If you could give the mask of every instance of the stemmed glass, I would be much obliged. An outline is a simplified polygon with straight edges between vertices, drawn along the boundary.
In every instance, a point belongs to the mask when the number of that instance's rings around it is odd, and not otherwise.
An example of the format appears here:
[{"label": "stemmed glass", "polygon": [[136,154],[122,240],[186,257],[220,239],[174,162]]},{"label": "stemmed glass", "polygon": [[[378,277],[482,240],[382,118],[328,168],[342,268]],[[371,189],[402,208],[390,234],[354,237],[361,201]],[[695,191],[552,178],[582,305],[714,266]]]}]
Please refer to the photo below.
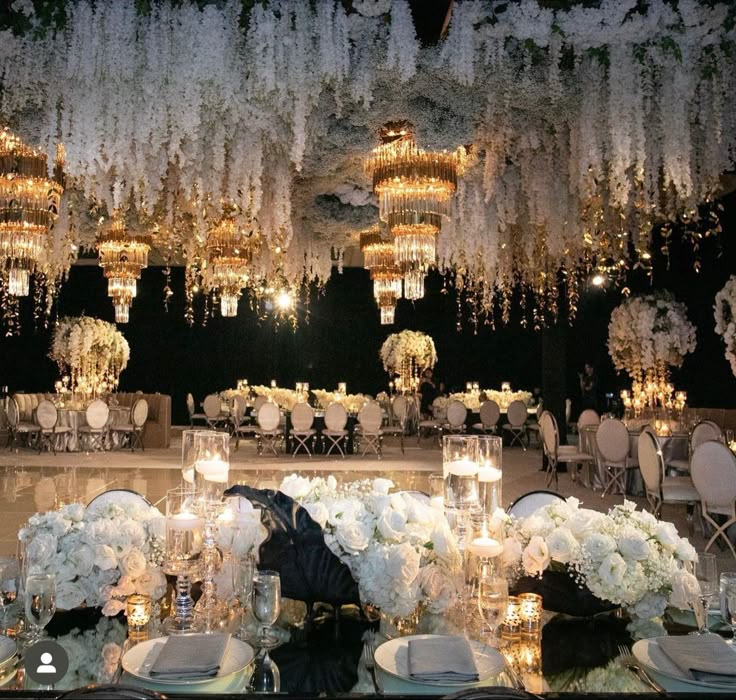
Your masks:
[{"label": "stemmed glass", "polygon": [[278,646],[280,642],[278,638],[269,632],[270,628],[278,619],[281,606],[281,596],[280,577],[278,573],[273,571],[261,571],[256,574],[253,580],[253,593],[252,597],[253,613],[256,620],[261,626],[260,633],[255,643],[259,648],[268,649]]},{"label": "stemmed glass", "polygon": [[487,634],[492,640],[495,636],[498,628],[505,618],[508,604],[508,584],[506,579],[490,572],[481,577],[478,583],[478,609],[483,622],[482,633]]},{"label": "stemmed glass", "polygon": [[722,572],[720,575],[720,608],[721,614],[724,620],[731,628],[733,636],[730,644],[736,644],[736,572]]},{"label": "stemmed glass", "polygon": [[695,564],[694,568],[694,572],[700,586],[700,592],[699,599],[690,603],[695,614],[698,627],[697,634],[703,634],[710,633],[707,624],[709,606],[711,598],[717,593],[719,584],[718,581],[717,564],[716,555],[709,553],[698,553],[698,560]]},{"label": "stemmed glass", "polygon": [[241,557],[233,556],[232,566],[233,592],[236,599],[239,603],[241,608],[241,621],[239,629],[236,635],[239,639],[245,640],[248,636],[246,628],[247,614],[253,594],[253,582],[256,570],[255,560],[253,556],[249,554]]},{"label": "stemmed glass", "polygon": [[37,642],[45,636],[44,628],[50,621],[56,610],[56,583],[54,574],[34,574],[27,575],[25,582],[25,612],[30,628],[27,645],[31,645]]},{"label": "stemmed glass", "polygon": [[7,629],[7,623],[8,609],[13,606],[17,599],[20,585],[20,564],[18,558],[13,556],[0,558],[0,607],[2,610],[2,630],[4,633]]}]

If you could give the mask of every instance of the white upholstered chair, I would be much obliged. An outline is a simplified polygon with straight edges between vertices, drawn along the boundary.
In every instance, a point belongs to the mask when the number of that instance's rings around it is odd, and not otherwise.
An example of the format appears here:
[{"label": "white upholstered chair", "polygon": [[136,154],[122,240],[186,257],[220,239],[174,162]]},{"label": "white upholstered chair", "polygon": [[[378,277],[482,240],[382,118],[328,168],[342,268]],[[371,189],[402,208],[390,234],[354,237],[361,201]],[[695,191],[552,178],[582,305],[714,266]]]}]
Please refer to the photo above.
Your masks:
[{"label": "white upholstered chair", "polygon": [[606,480],[602,497],[606,495],[608,491],[616,486],[620,488],[621,493],[626,494],[626,477],[627,469],[636,467],[635,462],[629,458],[630,444],[630,438],[628,430],[621,420],[610,418],[602,421],[596,433],[596,445],[600,461],[605,470]]},{"label": "white upholstered chair", "polygon": [[37,438],[41,428],[33,422],[21,420],[21,416],[17,401],[14,397],[10,397],[8,401],[7,415],[8,421],[8,439],[7,446],[11,449],[17,450],[19,440],[25,441],[26,445],[30,445],[32,436]]},{"label": "white upholstered chair", "polygon": [[418,421],[417,428],[417,443],[418,445],[423,434],[428,436],[433,433],[436,434],[439,440],[441,433],[441,428],[447,419],[447,411],[440,404],[445,400],[438,396],[433,402],[431,408],[433,416],[431,419],[423,419]]},{"label": "white upholstered chair", "polygon": [[555,492],[547,490],[536,490],[521,495],[510,505],[507,512],[519,520],[527,517],[535,512],[542,507],[556,503],[563,503],[564,499],[561,495]]},{"label": "white upholstered chair", "polygon": [[327,407],[324,417],[325,427],[321,432],[323,443],[323,448],[326,448],[325,455],[331,454],[333,449],[337,448],[344,460],[345,452],[343,445],[348,434],[346,427],[348,419],[347,413],[343,405],[339,403],[333,402]]},{"label": "white upholstered chair", "polygon": [[382,428],[384,435],[398,435],[400,439],[401,452],[404,454],[404,436],[405,438],[409,409],[409,405],[406,397],[399,395],[392,400],[391,409],[395,423],[390,423]]},{"label": "white upholstered chair", "polygon": [[440,426],[441,433],[457,434],[461,434],[465,432],[465,423],[468,412],[466,407],[460,400],[451,400],[447,407],[447,419],[445,423]]},{"label": "white upholstered chair", "polygon": [[40,401],[35,411],[36,421],[40,429],[38,436],[38,450],[40,454],[46,445],[56,454],[57,440],[60,435],[67,434],[71,429],[67,426],[59,426],[58,423],[59,418],[58,411],[55,405],[49,400],[44,399]]},{"label": "white upholstered chair", "polygon": [[357,416],[358,424],[355,429],[356,435],[359,439],[362,450],[362,454],[364,457],[369,449],[372,449],[380,460],[382,455],[382,445],[383,431],[381,427],[383,417],[380,405],[374,402],[369,402],[363,406]]},{"label": "white upholstered chair", "polygon": [[187,393],[186,401],[190,424],[190,428],[194,428],[196,421],[200,421],[205,426],[207,422],[207,416],[203,413],[196,413],[194,397],[191,393]]},{"label": "white upholstered chair", "polygon": [[260,406],[257,413],[257,418],[258,428],[256,432],[258,454],[262,455],[266,446],[274,455],[278,455],[277,447],[283,436],[283,432],[280,427],[281,421],[281,415],[279,407],[275,404],[267,401]]},{"label": "white upholstered chair", "polygon": [[131,451],[134,451],[137,443],[144,451],[143,439],[143,435],[145,428],[145,424],[148,417],[149,409],[148,402],[141,398],[134,403],[131,409],[128,423],[110,426],[111,432],[127,437]]},{"label": "white upholstered chair", "polygon": [[294,458],[299,448],[303,448],[311,459],[312,452],[308,443],[312,441],[317,431],[313,428],[314,418],[314,411],[308,403],[302,402],[296,404],[291,412],[291,421],[292,427],[289,434],[291,441],[292,458]]},{"label": "white upholstered chair", "polygon": [[105,449],[105,440],[108,434],[109,429],[108,425],[110,414],[108,405],[102,399],[96,399],[89,404],[85,412],[86,425],[79,427],[78,432],[80,438],[80,442],[83,443],[87,452],[92,448]]},{"label": "white upholstered chair", "polygon": [[229,416],[222,412],[222,406],[220,398],[217,394],[210,394],[205,399],[203,403],[203,408],[206,418],[206,423],[209,428],[214,430],[218,429],[221,425],[229,420]]},{"label": "white upholstered chair", "polygon": [[526,425],[527,421],[527,407],[521,400],[515,400],[510,403],[507,410],[507,416],[508,422],[504,424],[503,429],[511,434],[510,448],[516,441],[526,452],[526,446],[523,440],[526,438],[528,443],[528,434]]},{"label": "white upholstered chair", "polygon": [[670,460],[667,466],[669,466],[680,471],[690,471],[690,460],[696,449],[705,442],[710,441],[723,441],[723,434],[720,427],[714,422],[709,420],[703,420],[696,424],[691,433],[689,443],[689,456],[687,460],[683,459],[676,459]]},{"label": "white upholstered chair", "polygon": [[492,400],[486,400],[481,404],[479,412],[480,416],[480,422],[473,424],[473,428],[486,434],[495,433],[497,429],[497,425],[501,415],[500,408],[496,402]]},{"label": "white upholstered chair", "polygon": [[[540,430],[544,453],[547,459],[546,472],[546,484],[548,488],[553,480],[558,484],[558,475],[557,468],[559,463],[570,464],[572,470],[577,470],[577,465],[593,461],[593,456],[579,450],[577,446],[560,446],[558,426],[553,414],[548,411],[543,411],[540,417]],[[573,478],[574,471],[571,471],[571,478]]]}]

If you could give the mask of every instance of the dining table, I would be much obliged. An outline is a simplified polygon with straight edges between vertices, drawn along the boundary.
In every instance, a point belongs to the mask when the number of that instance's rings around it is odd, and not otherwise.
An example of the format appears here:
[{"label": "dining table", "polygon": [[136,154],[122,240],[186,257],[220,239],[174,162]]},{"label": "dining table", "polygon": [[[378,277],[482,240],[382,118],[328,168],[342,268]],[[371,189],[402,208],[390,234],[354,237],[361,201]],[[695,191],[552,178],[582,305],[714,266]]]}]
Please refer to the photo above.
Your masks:
[{"label": "dining table", "polygon": [[[63,451],[78,451],[84,447],[81,442],[79,429],[87,424],[85,410],[81,408],[67,407],[57,407],[58,417],[58,426],[67,427],[71,430],[56,436],[56,449]],[[130,407],[120,406],[109,406],[109,412],[108,427],[130,423]],[[120,447],[121,434],[109,429],[104,439],[104,449],[114,449]]]}]

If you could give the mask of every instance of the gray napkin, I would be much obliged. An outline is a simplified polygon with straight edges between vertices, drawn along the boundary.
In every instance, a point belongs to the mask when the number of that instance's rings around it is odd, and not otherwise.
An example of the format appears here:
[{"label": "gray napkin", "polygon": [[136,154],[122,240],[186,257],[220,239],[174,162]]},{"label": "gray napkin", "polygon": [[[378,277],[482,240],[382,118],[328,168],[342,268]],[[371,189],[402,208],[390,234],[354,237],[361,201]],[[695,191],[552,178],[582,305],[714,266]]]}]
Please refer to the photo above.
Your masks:
[{"label": "gray napkin", "polygon": [[410,678],[418,681],[441,682],[445,681],[454,682],[475,682],[479,680],[474,654],[466,638],[460,637],[439,636],[435,638],[409,640],[408,647],[408,669]]},{"label": "gray napkin", "polygon": [[227,647],[230,640],[230,634],[194,634],[170,636],[164,644],[149,673],[150,678],[155,679],[168,680],[191,679],[213,677],[218,674]]},{"label": "gray napkin", "polygon": [[736,654],[730,646],[717,634],[675,636],[658,638],[657,642],[663,651],[678,667],[692,679],[702,681],[736,685]]}]

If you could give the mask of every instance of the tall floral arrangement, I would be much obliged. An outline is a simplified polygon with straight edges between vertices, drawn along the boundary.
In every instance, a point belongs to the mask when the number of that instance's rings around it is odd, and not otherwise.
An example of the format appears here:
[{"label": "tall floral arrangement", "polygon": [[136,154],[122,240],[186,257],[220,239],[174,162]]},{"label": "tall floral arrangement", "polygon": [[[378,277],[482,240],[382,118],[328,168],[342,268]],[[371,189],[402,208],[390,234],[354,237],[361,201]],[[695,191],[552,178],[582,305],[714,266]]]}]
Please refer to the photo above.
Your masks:
[{"label": "tall floral arrangement", "polygon": [[675,301],[669,292],[629,298],[613,311],[608,331],[608,349],[616,369],[626,371],[634,381],[641,381],[646,374],[666,375],[668,367],[680,367],[686,354],[693,352],[696,346],[695,326],[688,320],[686,305]]},{"label": "tall floral arrangement", "polygon": [[310,479],[293,474],[282,481],[279,490],[296,500],[323,529],[326,544],[349,568],[358,585],[362,601],[376,606],[389,616],[407,616],[422,602],[432,612],[443,612],[457,600],[458,577],[461,573],[462,558],[443,512],[428,505],[408,493],[389,493],[394,483],[387,479],[364,480],[338,485],[334,477]]},{"label": "tall floral arrangement", "polygon": [[714,314],[716,323],[715,332],[723,338],[725,345],[725,355],[731,367],[733,374],[736,375],[736,275],[732,275],[721,290],[717,294],[715,298]]},{"label": "tall floral arrangement", "polygon": [[65,317],[60,320],[54,331],[49,357],[57,363],[61,372],[70,372],[72,390],[79,390],[83,393],[103,393],[116,387],[119,381],[120,373],[126,368],[130,355],[130,349],[127,341],[115,325],[92,317],[81,316],[79,317]]},{"label": "tall floral arrangement", "polygon": [[389,335],[384,342],[380,350],[380,357],[384,368],[388,373],[400,373],[403,388],[408,388],[415,377],[424,369],[433,367],[437,361],[437,354],[433,339],[425,333],[407,330]]}]

